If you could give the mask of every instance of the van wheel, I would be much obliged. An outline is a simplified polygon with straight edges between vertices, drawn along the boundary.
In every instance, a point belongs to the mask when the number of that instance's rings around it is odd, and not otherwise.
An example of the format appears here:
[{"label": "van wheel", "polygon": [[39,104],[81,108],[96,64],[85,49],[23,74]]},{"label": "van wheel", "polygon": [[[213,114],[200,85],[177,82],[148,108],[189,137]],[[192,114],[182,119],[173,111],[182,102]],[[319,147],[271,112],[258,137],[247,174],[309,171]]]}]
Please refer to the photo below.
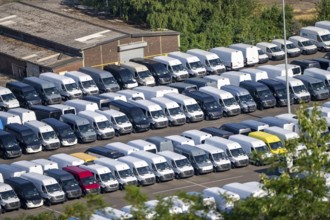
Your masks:
[{"label": "van wheel", "polygon": [[256,166],[261,166],[261,164],[259,160],[258,159],[255,163]]},{"label": "van wheel", "polygon": [[186,123],[191,123],[191,121],[189,117],[186,118]]},{"label": "van wheel", "polygon": [[205,120],[209,121],[210,119],[209,115],[205,115]]},{"label": "van wheel", "polygon": [[198,176],[200,175],[200,173],[196,168],[195,173],[195,175]]},{"label": "van wheel", "polygon": [[115,136],[118,137],[120,136],[120,134],[116,129],[115,134]]},{"label": "van wheel", "polygon": [[159,183],[161,182],[159,177],[156,177],[156,182]]},{"label": "van wheel", "polygon": [[228,113],[224,111],[223,113],[223,117],[228,117]]},{"label": "van wheel", "polygon": [[154,124],[150,124],[150,128],[153,130],[157,129],[156,128]]},{"label": "van wheel", "polygon": [[120,191],[124,190],[124,186],[121,184],[119,184],[119,190],[122,190]]},{"label": "van wheel", "polygon": [[175,173],[175,179],[180,179],[180,175],[177,173]]},{"label": "van wheel", "polygon": [[45,201],[45,205],[49,207],[50,205],[51,207],[51,203],[49,199],[46,199]]},{"label": "van wheel", "polygon": [[99,135],[97,135],[97,140],[101,140],[101,136]]}]

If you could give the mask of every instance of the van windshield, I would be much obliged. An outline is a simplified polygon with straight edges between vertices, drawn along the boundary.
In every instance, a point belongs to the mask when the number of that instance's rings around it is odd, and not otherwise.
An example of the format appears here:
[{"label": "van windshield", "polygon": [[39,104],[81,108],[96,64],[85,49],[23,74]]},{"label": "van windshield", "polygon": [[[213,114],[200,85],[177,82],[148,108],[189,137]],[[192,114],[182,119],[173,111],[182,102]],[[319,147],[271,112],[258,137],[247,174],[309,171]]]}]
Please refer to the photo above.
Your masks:
[{"label": "van windshield", "polygon": [[4,200],[7,200],[11,198],[17,198],[17,196],[13,190],[8,190],[10,191],[5,191],[0,193],[0,197]]},{"label": "van windshield", "polygon": [[243,102],[249,102],[253,101],[253,99],[251,95],[249,94],[245,94],[247,95],[243,95],[239,96],[240,101]]},{"label": "van windshield", "polygon": [[278,47],[274,47],[270,48],[271,52],[278,52],[283,51]]},{"label": "van windshield", "polygon": [[308,40],[307,41],[303,41],[300,43],[304,46],[313,46],[314,45],[312,41]]},{"label": "van windshield", "polygon": [[321,90],[325,90],[326,89],[324,83],[322,82],[318,82],[320,83],[316,83],[312,84],[312,88],[317,91]]},{"label": "van windshield", "polygon": [[167,162],[162,162],[164,163],[156,163],[155,165],[158,171],[159,170],[161,171],[166,170],[170,170],[171,169]]},{"label": "van windshield", "polygon": [[102,78],[104,84],[106,85],[117,84],[116,79],[115,81],[114,77],[105,77],[107,78]]},{"label": "van windshield", "polygon": [[23,93],[24,97],[28,100],[30,100],[34,99],[39,98],[39,97],[36,91],[34,90],[30,90],[32,91],[26,91]]},{"label": "van windshield", "polygon": [[16,100],[16,98],[12,93],[8,93],[8,94],[1,95],[1,99],[5,102],[8,102],[12,100]]},{"label": "van windshield", "polygon": [[194,158],[196,162],[196,163],[200,164],[209,162],[209,159],[207,155],[206,154],[202,154],[202,155],[195,156]]},{"label": "van windshield", "polygon": [[59,93],[57,89],[54,87],[50,87],[52,88],[44,88],[44,91],[45,95],[49,96],[54,94],[58,94]]},{"label": "van windshield", "polygon": [[292,88],[294,92],[294,93],[298,94],[302,93],[306,93],[307,91],[305,86],[303,85],[299,85],[301,86],[296,86],[292,87]]},{"label": "van windshield", "polygon": [[235,99],[236,98],[229,98],[227,99],[223,99],[223,102],[225,106],[228,106],[237,105],[237,103]]},{"label": "van windshield", "polygon": [[288,45],[287,43],[287,49],[293,49],[297,48],[293,43],[289,43]]},{"label": "van windshield", "polygon": [[225,153],[223,152],[221,153],[216,153],[212,154],[213,158],[214,161],[218,162],[222,160],[226,160],[227,158]]},{"label": "van windshield", "polygon": [[84,89],[85,87],[86,89],[92,87],[96,87],[95,82],[93,80],[89,80],[87,81],[82,81],[81,83]]},{"label": "van windshield", "polygon": [[150,72],[151,71],[146,70],[146,71],[137,72],[138,76],[143,79],[148,77],[152,76]]},{"label": "van windshield", "polygon": [[185,69],[182,64],[177,64],[179,65],[175,65],[171,66],[174,73],[180,72],[181,71],[185,71]]},{"label": "van windshield", "polygon": [[163,111],[162,110],[158,110],[156,111],[152,111],[150,112],[152,117],[156,119],[160,118],[164,118],[165,116]]},{"label": "van windshield", "polygon": [[280,89],[276,90],[276,93],[278,97],[283,97],[287,95],[286,93],[286,89]]},{"label": "van windshield", "polygon": [[198,104],[196,103],[197,104],[186,105],[187,111],[191,113],[196,111],[200,111],[200,108]]},{"label": "van windshield", "polygon": [[95,178],[92,176],[88,177],[86,177],[81,179],[82,184],[85,186],[93,184],[97,183],[96,182]]},{"label": "van windshield", "polygon": [[62,191],[59,185],[60,184],[55,183],[57,184],[46,185],[45,187],[48,193],[54,193],[52,192]]},{"label": "van windshield", "polygon": [[101,130],[108,128],[110,128],[111,127],[109,122],[107,119],[106,121],[98,122],[97,123],[98,129]]},{"label": "van windshield", "polygon": [[190,67],[190,68],[194,70],[198,68],[202,68],[202,65],[200,61],[195,61],[197,62],[193,62],[189,63]]},{"label": "van windshield", "polygon": [[174,115],[172,116],[178,115],[182,115],[183,114],[180,108],[178,107],[174,108],[171,108],[167,109],[169,113],[169,115]]},{"label": "van windshield", "polygon": [[260,49],[258,49],[258,54],[261,55],[265,55],[265,53]]},{"label": "van windshield", "polygon": [[214,67],[215,66],[222,65],[222,63],[220,59],[218,58],[214,59],[209,60],[210,66]]},{"label": "van windshield", "polygon": [[66,84],[65,86],[67,91],[79,90],[78,85],[76,83],[72,83],[70,84]]},{"label": "van windshield", "polygon": [[330,34],[325,34],[327,35],[322,35],[321,37],[322,41],[330,41]]},{"label": "van windshield", "polygon": [[178,160],[175,161],[175,162],[177,166],[177,167],[181,168],[187,166],[191,166],[191,165],[188,159],[186,158]]},{"label": "van windshield", "polygon": [[142,167],[136,168],[136,169],[138,173],[138,174],[142,175],[151,174],[152,173],[150,168],[148,167],[150,166],[144,166],[146,167]]},{"label": "van windshield", "polygon": [[24,186],[23,191],[23,193],[27,200],[28,199],[39,197],[40,197],[40,195],[35,187]]},{"label": "van windshield", "polygon": [[100,174],[99,175],[102,181],[108,181],[116,179],[115,178],[112,173],[108,172],[110,173],[106,173]]},{"label": "van windshield", "polygon": [[63,127],[65,128],[61,127],[63,128],[59,129],[59,131],[60,135],[64,137],[74,135],[74,134],[71,128],[67,127],[68,128]]},{"label": "van windshield", "polygon": [[139,122],[147,120],[147,119],[143,112],[141,111],[135,111],[135,110],[131,112],[132,118],[133,118],[135,122]]},{"label": "van windshield", "polygon": [[270,146],[272,150],[276,150],[283,147],[282,143],[279,141],[277,142],[269,143]]},{"label": "van windshield", "polygon": [[261,98],[267,98],[272,97],[272,92],[271,94],[270,90],[266,89],[265,90],[257,91],[258,96]]},{"label": "van windshield", "polygon": [[78,128],[80,132],[84,133],[89,132],[93,132],[94,131],[90,124],[85,124],[83,125],[79,125]]},{"label": "van windshield", "polygon": [[16,140],[10,135],[5,135],[7,136],[2,136],[1,138],[1,142],[2,142],[4,147],[7,149],[11,148],[16,146],[17,144]]},{"label": "van windshield", "polygon": [[78,186],[78,182],[74,179],[66,179],[68,180],[63,180],[62,183],[62,187],[65,189],[76,188]]},{"label": "van windshield", "polygon": [[264,153],[268,153],[269,151],[269,149],[265,146],[267,145],[262,145],[264,146],[260,146],[255,148],[256,152],[264,154]]},{"label": "van windshield", "polygon": [[127,123],[128,121],[128,119],[126,115],[124,115],[120,116],[114,117],[115,122],[120,125],[124,123]]},{"label": "van windshield", "polygon": [[47,141],[52,139],[56,139],[56,135],[54,131],[48,131],[50,132],[45,132],[41,133],[42,138]]},{"label": "van windshield", "polygon": [[230,151],[232,156],[235,157],[241,156],[246,154],[245,153],[242,148],[234,148],[236,149],[231,149]]},{"label": "van windshield", "polygon": [[23,139],[26,144],[32,144],[38,142],[39,140],[36,134],[34,133],[33,133],[23,136]]},{"label": "van windshield", "polygon": [[206,102],[204,105],[206,109],[210,111],[210,110],[212,111],[220,109],[220,107],[218,103],[214,100],[215,101]]},{"label": "van windshield", "polygon": [[168,74],[169,74],[169,71],[161,64],[156,64],[158,65],[153,65],[156,75],[161,76]]},{"label": "van windshield", "polygon": [[124,170],[118,171],[119,175],[121,178],[125,178],[134,176],[132,171],[130,170],[132,169],[126,169],[128,170]]}]

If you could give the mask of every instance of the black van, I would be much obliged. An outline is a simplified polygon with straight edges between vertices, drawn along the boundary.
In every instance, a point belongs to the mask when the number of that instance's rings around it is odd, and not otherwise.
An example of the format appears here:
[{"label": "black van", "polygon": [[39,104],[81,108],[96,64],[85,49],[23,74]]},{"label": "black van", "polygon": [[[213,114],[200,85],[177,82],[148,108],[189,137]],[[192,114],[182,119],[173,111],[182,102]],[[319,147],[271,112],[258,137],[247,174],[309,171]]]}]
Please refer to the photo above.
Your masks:
[{"label": "black van", "polygon": [[77,142],[77,138],[73,131],[69,125],[61,121],[54,118],[47,118],[42,120],[42,121],[52,127],[60,141],[62,146],[71,146],[76,144]]},{"label": "black van", "polygon": [[55,179],[60,185],[65,193],[67,198],[69,199],[80,198],[82,195],[82,191],[77,181],[73,176],[73,175],[66,171],[58,169],[50,169],[44,171],[44,175],[50,176],[51,177]]},{"label": "black van", "polygon": [[6,83],[6,87],[11,90],[19,102],[21,107],[28,108],[29,108],[33,105],[37,105],[42,104],[42,101],[39,96],[35,89],[31,86],[25,83],[24,83],[17,81],[13,81]]},{"label": "black van", "polygon": [[325,58],[315,58],[311,59],[311,60],[319,62],[321,70],[322,69],[327,70],[329,68],[330,64],[330,60]]},{"label": "black van", "polygon": [[305,69],[314,67],[317,68],[321,68],[320,63],[318,61],[306,59],[304,60],[294,60],[289,63],[292,64],[300,66],[301,70],[302,74],[303,73]]},{"label": "black van", "polygon": [[42,143],[41,141],[32,129],[24,125],[23,125],[16,123],[11,123],[13,124],[8,124],[5,126],[5,130],[10,133],[14,135],[19,144],[19,145],[25,155],[27,153],[31,153],[40,152],[42,149]]},{"label": "black van", "polygon": [[109,71],[114,77],[118,83],[121,89],[130,89],[138,86],[138,84],[135,78],[134,77],[133,73],[126,68],[124,68],[124,67],[112,64],[113,65],[108,65],[103,68],[105,71]]},{"label": "black van", "polygon": [[214,97],[210,95],[200,91],[194,91],[186,94],[186,96],[190,97],[196,100],[196,101],[201,108],[204,114],[205,120],[213,120],[221,118],[223,115],[223,109],[215,99]]},{"label": "black van", "polygon": [[145,115],[141,109],[130,103],[120,100],[114,100],[110,102],[111,104],[111,108],[122,112],[127,115],[128,119],[129,119],[133,126],[133,132],[139,132],[148,131],[150,128],[150,121]]},{"label": "black van", "polygon": [[37,119],[39,121],[46,118],[51,118],[60,119],[61,114],[62,116],[62,111],[60,109],[48,106],[38,105],[33,105],[30,109],[34,111],[36,115]]},{"label": "black van", "polygon": [[200,129],[201,131],[211,134],[213,136],[221,137],[224,138],[228,139],[229,136],[234,135],[234,133],[214,127],[207,127]]},{"label": "black van", "polygon": [[5,183],[10,185],[16,193],[21,202],[21,206],[25,209],[30,208],[34,208],[42,206],[43,202],[43,199],[37,189],[33,183],[23,178],[19,177],[11,177],[4,180]]},{"label": "black van", "polygon": [[234,133],[232,134],[238,134],[247,135],[251,132],[251,128],[247,126],[240,123],[226,123],[222,125],[218,128]]},{"label": "black van", "polygon": [[185,79],[184,83],[189,83],[197,86],[198,90],[201,87],[207,86],[211,86],[217,88],[217,86],[216,82],[206,78],[194,77],[186,79]]},{"label": "black van", "polygon": [[184,94],[185,95],[190,92],[195,91],[199,90],[198,89],[196,85],[188,83],[182,82],[173,82],[175,83],[171,83],[166,86],[170,86],[170,87],[178,89],[178,91],[180,94]]},{"label": "black van", "polygon": [[85,96],[81,99],[88,101],[93,102],[97,104],[99,109],[103,111],[104,110],[109,110],[110,108],[110,99],[105,98],[98,95],[94,95],[96,96]]},{"label": "black van", "polygon": [[2,155],[3,159],[7,159],[12,158],[19,157],[22,155],[22,151],[19,145],[16,140],[15,136],[10,133],[6,131],[0,130],[0,155]]},{"label": "black van", "polygon": [[273,95],[269,88],[265,85],[261,83],[257,82],[249,81],[242,81],[239,86],[248,90],[255,101],[259,110],[263,110],[265,108],[270,108],[275,107],[276,103],[276,100]]},{"label": "black van", "polygon": [[100,156],[109,158],[113,159],[117,159],[121,157],[126,156],[124,154],[118,151],[109,149],[104,147],[98,146],[94,146],[96,147],[91,147],[86,150],[85,149],[85,153],[97,156]]},{"label": "black van", "polygon": [[167,68],[161,63],[153,60],[141,58],[133,58],[135,59],[130,59],[129,61],[141,64],[147,67],[152,74],[155,79],[156,83],[156,85],[163,85],[168,84],[172,82],[172,78],[171,74]]}]

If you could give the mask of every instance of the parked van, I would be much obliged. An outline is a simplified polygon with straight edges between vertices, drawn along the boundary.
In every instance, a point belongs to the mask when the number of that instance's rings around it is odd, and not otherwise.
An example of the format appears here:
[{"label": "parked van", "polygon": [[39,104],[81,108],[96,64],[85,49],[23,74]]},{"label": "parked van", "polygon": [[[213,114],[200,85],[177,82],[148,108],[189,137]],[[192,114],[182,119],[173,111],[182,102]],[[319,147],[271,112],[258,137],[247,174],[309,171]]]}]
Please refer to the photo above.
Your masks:
[{"label": "parked van", "polygon": [[172,77],[172,80],[177,82],[182,81],[188,78],[189,76],[189,74],[185,67],[182,65],[181,61],[175,58],[170,57],[166,56],[157,56],[152,59],[158,62],[163,64],[169,71]]},{"label": "parked van", "polygon": [[34,111],[37,120],[40,120],[48,118],[52,118],[59,119],[62,114],[62,111],[60,109],[48,106],[40,105],[34,105],[29,108],[33,111]]},{"label": "parked van", "polygon": [[235,49],[223,47],[218,47],[208,50],[211,52],[217,54],[227,70],[238,70],[244,67],[244,57],[242,51]]},{"label": "parked van", "polygon": [[17,99],[18,100],[21,107],[29,108],[31,106],[35,104],[41,104],[42,101],[34,88],[28,84],[18,81],[11,81],[6,83],[6,88],[10,89],[11,91]]},{"label": "parked van", "polygon": [[264,117],[258,120],[269,125],[270,126],[275,126],[280,127],[287,130],[292,131],[294,131],[294,127],[295,127],[294,123],[293,123],[286,121],[286,120],[271,116],[267,116],[269,117]]},{"label": "parked van", "polygon": [[128,144],[127,144],[120,142],[111,142],[113,143],[109,143],[104,146],[106,148],[111,150],[115,150],[122,153],[127,156],[136,151],[139,151],[139,149]]},{"label": "parked van", "polygon": [[[274,78],[278,76],[286,76],[286,73],[285,68],[281,68],[280,66],[274,65],[260,65],[262,66],[258,66],[257,69],[260,70],[267,72],[268,77],[270,78]],[[293,76],[293,72],[288,68],[288,76],[292,77]]]},{"label": "parked van", "polygon": [[168,56],[179,60],[182,62],[183,66],[185,66],[189,73],[190,77],[202,77],[206,75],[206,70],[204,66],[202,64],[199,58],[195,55],[178,51],[174,51],[176,52],[172,52],[168,53]]},{"label": "parked van", "polygon": [[286,49],[288,57],[295,57],[300,56],[301,52],[299,48],[289,40],[286,40],[286,45],[285,47],[284,40],[285,39],[275,39],[271,41],[273,42],[272,43],[278,46],[283,52]]},{"label": "parked van", "polygon": [[135,157],[129,156],[123,156],[125,157],[121,157],[117,160],[119,161],[127,164],[133,172],[133,173],[137,179],[137,182],[138,186],[142,186],[151,185],[155,183],[156,182],[156,178],[155,175],[150,168],[147,162],[141,159]]},{"label": "parked van", "polygon": [[164,95],[167,98],[173,101],[177,102],[181,109],[183,111],[186,116],[186,120],[188,123],[193,122],[198,122],[203,120],[204,118],[204,114],[201,109],[197,102],[194,99],[181,94],[173,93],[168,93]]},{"label": "parked van", "polygon": [[156,146],[157,150],[157,152],[166,151],[173,151],[173,145],[172,141],[160,136],[153,136],[146,139],[146,141],[147,141],[154,144]]},{"label": "parked van", "polygon": [[309,68],[304,71],[304,75],[316,78],[322,80],[327,87],[330,92],[330,72],[328,71],[317,68]]},{"label": "parked van", "polygon": [[214,81],[216,84],[216,88],[221,89],[221,87],[226,85],[230,85],[230,81],[227,77],[215,75],[210,75],[203,77],[206,78],[210,80],[210,81]]},{"label": "parked van", "polygon": [[62,97],[63,100],[65,100],[77,98],[81,98],[82,96],[82,92],[75,81],[71,78],[63,75],[58,75],[60,74],[50,72],[46,72],[39,75],[39,78],[54,83],[54,84]]},{"label": "parked van", "polygon": [[[128,219],[126,220],[133,219],[133,216],[130,214],[124,212],[118,209],[117,209],[110,207],[106,207],[101,210],[94,211],[97,216],[99,216],[103,217],[107,219],[118,220],[123,220]],[[102,220],[101,218],[100,220]]]},{"label": "parked van", "polygon": [[238,44],[233,44],[228,47],[234,49],[241,51],[243,53],[244,61],[244,65],[247,66],[253,66],[257,64],[258,64],[259,60],[258,48],[252,45],[250,45],[242,43],[236,43]]},{"label": "parked van", "polygon": [[330,60],[326,58],[320,57],[322,58],[312,58],[312,60],[316,61],[320,64],[320,68],[324,70],[328,70],[330,66]]},{"label": "parked van", "polygon": [[97,104],[99,109],[102,110],[109,110],[110,108],[110,102],[111,100],[107,98],[102,97],[98,95],[96,96],[87,96],[83,97],[83,101],[84,100],[96,103]]},{"label": "parked van", "polygon": [[21,121],[20,117],[18,115],[6,112],[4,112],[0,111],[0,118],[1,124],[0,126],[2,127],[1,129],[5,128],[3,127],[9,124],[15,123],[20,124],[22,124]]},{"label": "parked van", "polygon": [[60,119],[64,122],[70,126],[77,138],[79,143],[87,143],[96,141],[97,137],[97,135],[95,131],[92,126],[88,120],[79,116],[71,114],[64,114],[66,115],[62,115]]},{"label": "parked van", "polygon": [[115,134],[115,136],[119,136],[125,134],[130,134],[132,131],[132,124],[124,113],[121,112],[113,109],[109,109],[111,110],[100,111],[102,110],[96,110],[96,112],[103,115],[107,118],[114,130]]},{"label": "parked van", "polygon": [[282,50],[276,45],[272,43],[264,42],[261,42],[256,44],[256,46],[260,48],[264,53],[266,53],[270,60],[283,60],[285,56],[285,54],[283,50]]},{"label": "parked van", "polygon": [[61,115],[72,113],[72,114],[76,114],[76,110],[75,107],[62,104],[56,104],[52,105],[49,105],[49,107],[55,108],[61,110]]},{"label": "parked van", "polygon": [[32,160],[30,162],[37,164],[41,166],[44,172],[47,170],[52,169],[58,169],[58,164],[56,162],[52,161],[42,158],[38,159]]},{"label": "parked van", "polygon": [[26,122],[25,125],[31,128],[34,132],[42,141],[42,146],[44,150],[55,150],[59,148],[60,148],[60,142],[54,131],[51,126],[50,126],[43,122],[37,121],[28,121],[30,122]]},{"label": "parked van", "polygon": [[147,151],[153,153],[157,153],[157,149],[155,144],[154,146],[154,144],[144,140],[140,139],[137,139],[127,142],[127,144],[142,151]]},{"label": "parked van", "polygon": [[267,79],[269,78],[267,72],[263,70],[254,68],[246,68],[241,70],[240,71],[240,72],[247,73],[250,75],[252,81],[257,82],[260,80]]},{"label": "parked van", "polygon": [[294,132],[299,133],[300,133],[299,125],[298,120],[298,119],[297,115],[288,113],[283,113],[285,114],[276,115],[275,117],[285,120],[290,123],[293,123],[294,125]]},{"label": "parked van", "polygon": [[295,65],[300,66],[301,70],[301,73],[304,73],[305,69],[312,68],[312,67],[321,68],[320,64],[319,62],[314,60],[305,59],[303,60],[293,60],[289,63]]},{"label": "parked van", "polygon": [[0,85],[0,110],[5,111],[7,111],[9,109],[16,108],[20,106],[18,101],[12,92],[8,88],[2,87]]},{"label": "parked van", "polygon": [[281,141],[283,145],[284,146],[285,146],[287,141],[294,139],[299,139],[299,134],[293,131],[289,131],[286,129],[280,127],[274,126],[270,126],[272,127],[266,128],[265,127],[264,132],[272,134],[278,137]]},{"label": "parked van", "polygon": [[30,121],[37,120],[35,112],[28,109],[22,108],[13,108],[15,109],[10,109],[6,112],[17,115],[20,117],[22,124],[26,123],[24,122]]},{"label": "parked van", "polygon": [[62,190],[61,186],[58,183],[54,178],[40,174],[34,173],[27,173],[22,175],[22,179],[23,178],[33,183],[37,189],[39,193],[44,200],[44,204],[48,206],[53,205],[51,204],[61,203],[65,202],[66,199],[65,194]]},{"label": "parked van", "polygon": [[93,79],[99,89],[100,94],[101,93],[110,92],[115,92],[119,90],[120,88],[116,80],[110,72],[106,71],[91,67],[81,67],[79,70],[79,71],[88,75]]},{"label": "parked van", "polygon": [[250,74],[244,72],[238,71],[230,71],[223,73],[222,76],[228,78],[230,82],[230,85],[234,85],[239,86],[240,83],[244,81],[251,81],[252,79],[250,75]]},{"label": "parked van", "polygon": [[116,150],[112,150],[104,147],[96,146],[95,147],[91,147],[86,150],[85,149],[85,153],[87,153],[94,156],[99,157],[105,157],[113,159],[118,159],[120,157],[125,156],[124,154]]},{"label": "parked van", "polygon": [[310,39],[317,47],[319,50],[324,51],[330,51],[330,32],[329,30],[318,27],[311,26],[307,26],[300,29],[300,36]]},{"label": "parked van", "polygon": [[116,93],[126,96],[127,101],[132,100],[145,100],[145,97],[143,93],[138,91],[126,89],[125,90],[121,90]]},{"label": "parked van", "polygon": [[88,110],[90,111],[94,111],[99,109],[97,104],[96,103],[84,100],[69,100],[65,102],[65,105],[67,105],[75,108],[77,113],[81,112],[79,111],[84,111]]},{"label": "parked van", "polygon": [[263,64],[268,62],[269,61],[269,57],[268,56],[263,50],[258,47],[257,46],[258,50],[259,60],[258,64]]},{"label": "parked van", "polygon": [[196,86],[199,90],[200,87],[207,86],[211,86],[217,88],[217,85],[215,81],[207,79],[208,78],[191,77],[193,78],[189,78],[184,81],[186,83],[187,83],[191,84],[196,85]]},{"label": "parked van", "polygon": [[109,100],[110,100],[110,102],[114,100],[121,100],[127,102],[127,99],[125,95],[123,95],[116,93],[112,92],[109,92],[101,94],[98,96]]},{"label": "parked van", "polygon": [[203,190],[203,196],[208,197],[214,198],[216,205],[216,209],[220,211],[229,212],[234,208],[234,202],[235,202],[241,199],[240,198],[239,195],[235,193],[225,189],[217,187],[211,187]]},{"label": "parked van", "polygon": [[[283,84],[274,79],[265,79],[257,81],[267,86],[273,95],[276,100],[276,106],[280,107],[287,106],[288,104],[287,94],[286,85]],[[291,93],[290,96],[290,104],[293,104],[293,97]]]},{"label": "parked van", "polygon": [[241,123],[226,123],[224,124],[223,124],[219,127],[220,129],[228,131],[234,133],[232,134],[237,134],[248,135],[249,131],[250,133],[251,131],[250,127],[245,125]]},{"label": "parked van", "polygon": [[15,138],[15,136],[8,132],[1,130],[0,131],[0,155],[1,155],[3,159],[7,159],[11,158],[20,157],[22,153],[22,151]]},{"label": "parked van", "polygon": [[317,53],[317,48],[313,42],[309,39],[304,37],[298,36],[292,36],[288,38],[289,42],[290,40],[294,45],[300,49],[302,54],[305,55],[309,55]]},{"label": "parked van", "polygon": [[201,128],[200,130],[207,133],[212,134],[210,135],[224,138],[229,139],[227,138],[231,135],[233,135],[233,133],[225,130],[214,127],[203,127],[205,128]]},{"label": "parked van", "polygon": [[68,166],[78,166],[84,164],[84,162],[83,160],[73,156],[63,153],[57,153],[59,154],[54,154],[52,155],[48,158],[49,160],[57,163],[59,168],[61,169]]},{"label": "parked van", "polygon": [[[292,72],[293,77],[294,76],[298,75],[302,75],[302,73],[301,69],[299,65],[289,64],[287,64],[287,68],[288,72]],[[276,66],[281,68],[281,69],[285,71],[285,64],[277,64]]]},{"label": "parked van", "polygon": [[252,187],[242,184],[243,183],[233,182],[235,183],[230,183],[223,186],[224,189],[230,191],[239,195],[240,199],[245,199],[249,197],[260,198],[266,196],[267,194],[264,190],[260,189],[254,189],[254,187]]},{"label": "parked van", "polygon": [[284,153],[288,151],[284,148],[282,143],[280,139],[276,136],[265,132],[259,131],[254,131],[256,132],[251,132],[249,133],[249,137],[252,137],[260,140],[264,142],[267,146],[272,154],[277,155],[283,154]]},{"label": "parked van", "polygon": [[134,76],[139,85],[148,86],[155,86],[156,83],[154,78],[151,73],[147,67],[141,64],[136,63],[132,62],[125,62],[120,65],[128,69]]},{"label": "parked van", "polygon": [[89,165],[94,163],[92,162],[99,157],[97,157],[83,152],[78,152],[74,153],[70,154],[70,155],[79,159],[83,160],[85,165]]},{"label": "parked van", "polygon": [[[196,85],[194,84],[183,82],[176,82],[168,84],[168,86],[173,88],[177,89],[179,93],[185,95],[193,91],[197,91],[198,89]],[[201,79],[203,78],[198,78]]]},{"label": "parked van", "polygon": [[223,115],[224,117],[233,116],[240,114],[241,110],[233,95],[230,93],[224,90],[220,90],[213,87],[207,86],[203,87],[201,87],[199,91],[206,93],[214,97],[217,102],[219,103],[223,110]]},{"label": "parked van", "polygon": [[18,167],[16,168],[22,169],[26,171],[26,173],[32,173],[30,172],[36,173],[43,174],[43,170],[41,165],[33,163],[33,162],[28,161],[24,160],[19,160],[21,161],[18,161],[11,163],[11,166]]},{"label": "parked van", "polygon": [[219,137],[212,137],[207,139],[206,139],[205,143],[219,148],[226,152],[227,155],[231,163],[232,168],[242,167],[250,165],[249,164],[249,159],[248,157],[242,148],[239,143],[223,138]]},{"label": "parked van", "polygon": [[188,138],[178,135],[169,135],[171,136],[166,136],[165,138],[172,141],[173,145],[173,147],[183,145],[189,145],[194,146],[195,144],[196,143],[192,140]]},{"label": "parked van", "polygon": [[256,120],[244,120],[239,123],[249,127],[251,130],[252,131],[262,131],[266,128],[270,126],[266,123],[261,122]]},{"label": "parked van", "polygon": [[42,104],[46,105],[53,104],[60,104],[62,99],[59,92],[56,88],[54,84],[54,83],[46,81],[47,80],[40,79],[36,77],[26,77],[21,81],[31,86],[35,89],[42,101]]},{"label": "parked van", "polygon": [[187,130],[181,133],[181,136],[185,137],[194,141],[194,145],[200,144],[204,144],[206,139],[212,137],[212,135],[208,133],[198,130],[192,129],[194,130]]},{"label": "parked van", "polygon": [[0,178],[0,182],[5,182],[3,181],[9,178],[16,177],[21,177],[22,174],[26,173],[26,170],[24,170],[20,168],[12,166],[8,164],[0,164],[0,174],[1,172]]},{"label": "parked van", "polygon": [[204,67],[206,68],[208,75],[211,75],[220,74],[226,71],[226,69],[224,65],[217,54],[199,49],[191,49],[187,51],[187,53],[198,57]]},{"label": "parked van", "polygon": [[321,80],[310,76],[304,75],[297,75],[299,76],[295,76],[295,77],[303,82],[311,96],[311,100],[316,101],[327,99],[329,98],[329,91],[327,87],[325,86],[324,81]]},{"label": "parked van", "polygon": [[315,23],[315,27],[318,27],[323,28],[329,30],[330,30],[330,22],[328,21],[319,21]]},{"label": "parked van", "polygon": [[84,96],[85,95],[94,95],[99,93],[99,90],[94,80],[88,75],[84,73],[77,71],[68,71],[70,72],[66,72],[64,75],[71,78],[76,82],[78,86],[81,90]]},{"label": "parked van", "polygon": [[20,208],[21,204],[21,203],[19,198],[13,189],[9,184],[4,183],[0,183],[0,199],[1,211],[4,212],[13,210],[17,210]]}]

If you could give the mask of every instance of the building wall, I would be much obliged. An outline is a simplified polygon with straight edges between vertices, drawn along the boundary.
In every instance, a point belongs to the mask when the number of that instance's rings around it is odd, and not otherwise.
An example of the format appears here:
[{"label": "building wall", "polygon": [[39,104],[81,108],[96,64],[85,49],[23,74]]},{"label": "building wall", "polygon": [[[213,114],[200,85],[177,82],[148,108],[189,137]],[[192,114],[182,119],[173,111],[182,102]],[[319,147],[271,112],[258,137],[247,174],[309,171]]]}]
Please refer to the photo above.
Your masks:
[{"label": "building wall", "polygon": [[74,61],[66,63],[67,64],[63,64],[57,67],[52,68],[52,71],[58,73],[60,73],[66,71],[72,71],[77,70],[81,67],[83,67],[83,61],[81,60],[74,60]]},{"label": "building wall", "polygon": [[11,75],[13,75],[13,70],[15,73],[15,75],[23,77],[26,75],[26,62],[15,58],[5,54],[1,53],[0,54],[0,73]]}]

